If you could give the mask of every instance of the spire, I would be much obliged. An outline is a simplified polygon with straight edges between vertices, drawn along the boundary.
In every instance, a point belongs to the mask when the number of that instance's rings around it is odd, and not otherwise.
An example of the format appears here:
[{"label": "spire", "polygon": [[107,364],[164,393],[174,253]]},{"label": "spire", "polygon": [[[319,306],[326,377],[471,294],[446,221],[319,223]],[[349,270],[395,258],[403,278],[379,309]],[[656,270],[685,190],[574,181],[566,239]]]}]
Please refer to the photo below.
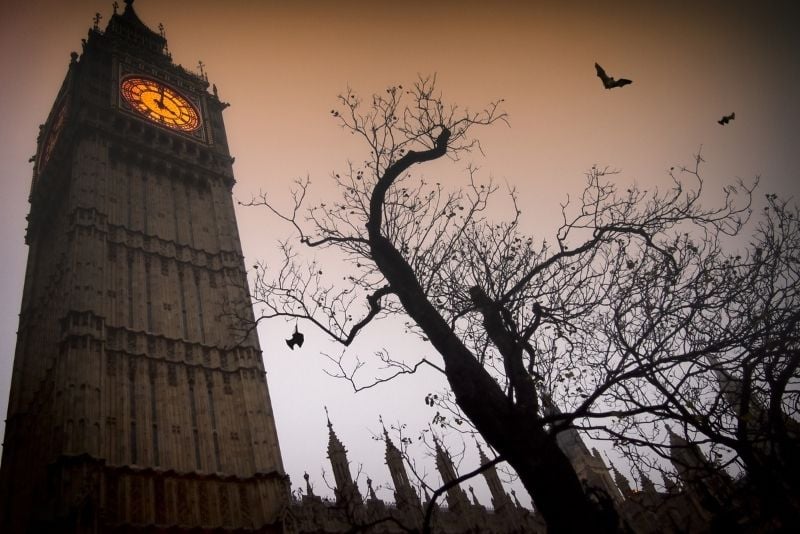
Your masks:
[{"label": "spire", "polygon": [[687,446],[688,442],[674,432],[669,424],[663,424],[670,438],[670,446]]},{"label": "spire", "polygon": [[435,435],[433,438],[435,446],[436,458],[436,465],[445,484],[456,479],[457,477],[452,461],[449,455],[442,447]]},{"label": "spire", "polygon": [[468,488],[472,498],[472,502],[474,506],[478,507],[481,506],[474,492],[474,488],[470,485]]},{"label": "spire", "polygon": [[629,498],[633,493],[628,480],[625,476],[621,474],[612,462],[611,467],[614,476],[614,480],[617,486],[625,498]]},{"label": "spire", "polygon": [[378,500],[372,485],[372,479],[368,477],[366,481],[367,482],[369,498],[372,500]]},{"label": "spire", "polygon": [[[436,455],[436,465],[442,479],[445,484],[456,480],[458,477],[450,455],[442,448],[440,443],[434,434],[434,439]],[[449,508],[457,512],[461,512],[467,510],[469,506],[469,501],[465,493],[458,484],[447,490],[447,500]]]},{"label": "spire", "polygon": [[706,467],[707,461],[701,451],[694,445],[690,443],[683,437],[675,433],[669,425],[664,424],[670,439],[670,452],[671,460],[679,475],[683,476],[687,470]]},{"label": "spire", "polygon": [[[137,16],[136,15],[133,9],[133,0],[124,0],[125,6],[125,7],[123,15],[125,15],[129,14],[133,16]],[[137,19],[138,21],[138,16]]]},{"label": "spire", "polygon": [[166,39],[160,34],[152,30],[140,20],[133,7],[133,0],[125,0],[125,7],[121,14],[117,12],[115,7],[114,13],[110,18],[106,30],[106,34],[118,39],[124,40],[129,42],[138,49],[143,49],[163,55],[166,47]]},{"label": "spire", "polygon": [[331,423],[327,408],[325,407],[327,424],[329,432],[328,455],[336,484],[335,493],[338,502],[352,509],[360,505],[362,501],[361,495],[352,478],[349,467],[349,461],[347,457],[347,451],[335,432]]},{"label": "spire", "polygon": [[514,489],[512,489],[511,492],[514,502],[517,508],[523,508],[523,507],[517,497]]},{"label": "spire", "polygon": [[309,481],[310,477],[308,473],[304,471],[304,477],[306,484],[306,495],[310,497],[314,497],[315,495]]},{"label": "spire", "polygon": [[489,459],[488,458],[483,451],[481,445],[479,444],[481,443],[476,440],[476,445],[478,450],[480,463],[482,465],[489,463]]},{"label": "spire", "polygon": [[673,431],[670,425],[666,424],[664,426],[669,436],[670,450],[670,459],[680,478],[686,479],[693,469],[703,466],[703,460],[696,455],[701,451],[695,451],[692,445],[684,438]]},{"label": "spire", "polygon": [[666,489],[669,494],[674,495],[680,493],[680,487],[678,483],[674,478],[670,476],[665,473],[662,473],[662,478]]},{"label": "spire", "polygon": [[125,0],[125,7],[121,17],[129,26],[141,32],[146,32],[151,34],[156,37],[163,39],[161,35],[153,31],[145,24],[144,24],[136,13],[133,7],[133,0]]},{"label": "spire", "polygon": [[406,499],[406,500],[413,499],[409,501],[410,505],[415,499],[411,496],[415,495],[411,486],[403,461],[402,454],[392,441],[385,427],[384,426],[385,457],[386,464],[389,469],[390,473],[395,489],[395,499],[399,506],[401,500]]},{"label": "spire", "polygon": [[647,474],[639,468],[637,468],[639,473],[640,483],[641,483],[642,491],[652,495],[658,493],[656,488],[654,484]]},{"label": "spire", "polygon": [[[572,426],[568,426],[556,434],[555,438],[560,449],[565,454],[576,469],[580,469],[580,464],[587,464],[586,460],[591,454],[583,441],[578,430]],[[542,392],[541,394],[543,415],[549,417],[561,415],[562,413],[552,400],[552,398],[549,394]]]},{"label": "spire", "polygon": [[673,431],[671,426],[665,424],[664,426],[667,430],[667,434],[669,434],[669,441],[670,447],[673,447],[673,451],[676,449],[687,449],[693,446],[682,436],[680,436]]},{"label": "spire", "polygon": [[[329,435],[329,439],[327,451],[329,459],[333,462],[335,460],[339,460],[343,457],[346,463],[346,449],[336,434],[331,423],[327,407],[325,407],[326,418]],[[349,468],[348,470],[348,476],[349,474]]]},{"label": "spire", "polygon": [[683,437],[673,432],[670,426],[664,424],[670,438],[670,459],[684,488],[693,493],[704,502],[712,502],[721,503],[730,492],[731,480],[725,471],[718,468],[711,463],[697,444],[691,443]]},{"label": "spire", "polygon": [[426,505],[431,502],[431,496],[428,490],[427,486],[423,485],[422,488],[424,496],[424,501]]},{"label": "spire", "polygon": [[[496,470],[494,466],[483,470],[482,474],[489,488],[492,498],[492,505],[496,511],[501,512],[511,508],[511,500],[505,491]],[[476,445],[478,449],[480,464],[483,466],[489,463],[489,459],[485,454],[479,442],[476,439]]]},{"label": "spire", "polygon": [[705,356],[710,365],[710,367],[716,377],[720,391],[728,404],[734,411],[738,412],[740,408],[741,398],[741,385],[740,381],[729,374],[724,368],[722,363],[714,354]]}]

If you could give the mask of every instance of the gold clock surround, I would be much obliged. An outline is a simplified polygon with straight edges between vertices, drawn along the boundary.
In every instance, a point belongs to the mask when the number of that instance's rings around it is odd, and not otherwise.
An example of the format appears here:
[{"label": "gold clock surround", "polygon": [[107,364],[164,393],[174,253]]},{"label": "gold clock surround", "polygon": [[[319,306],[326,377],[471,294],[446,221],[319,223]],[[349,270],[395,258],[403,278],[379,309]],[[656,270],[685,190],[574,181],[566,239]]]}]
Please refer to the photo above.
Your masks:
[{"label": "gold clock surround", "polygon": [[171,87],[159,81],[149,77],[138,75],[125,77],[120,83],[120,93],[124,101],[136,112],[155,123],[177,131],[190,133],[199,129],[201,125],[200,115],[197,109],[187,98]]}]

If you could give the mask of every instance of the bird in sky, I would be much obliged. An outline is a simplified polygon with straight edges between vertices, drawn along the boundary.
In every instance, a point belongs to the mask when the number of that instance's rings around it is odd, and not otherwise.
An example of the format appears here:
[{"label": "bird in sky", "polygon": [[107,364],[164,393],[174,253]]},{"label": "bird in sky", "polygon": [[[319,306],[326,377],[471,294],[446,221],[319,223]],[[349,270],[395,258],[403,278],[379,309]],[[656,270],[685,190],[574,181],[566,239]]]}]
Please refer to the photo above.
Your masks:
[{"label": "bird in sky", "polygon": [[735,119],[735,112],[733,112],[728,115],[724,115],[721,119],[717,121],[720,125],[725,125],[729,123],[730,121]]},{"label": "bird in sky", "polygon": [[595,64],[597,75],[601,80],[605,89],[611,89],[624,86],[633,83],[632,80],[624,78],[616,79],[610,76],[608,76],[604,69],[597,63]]},{"label": "bird in sky", "polygon": [[302,347],[304,340],[304,335],[298,331],[297,324],[295,330],[291,338],[286,340],[286,343],[293,351],[295,346]]}]

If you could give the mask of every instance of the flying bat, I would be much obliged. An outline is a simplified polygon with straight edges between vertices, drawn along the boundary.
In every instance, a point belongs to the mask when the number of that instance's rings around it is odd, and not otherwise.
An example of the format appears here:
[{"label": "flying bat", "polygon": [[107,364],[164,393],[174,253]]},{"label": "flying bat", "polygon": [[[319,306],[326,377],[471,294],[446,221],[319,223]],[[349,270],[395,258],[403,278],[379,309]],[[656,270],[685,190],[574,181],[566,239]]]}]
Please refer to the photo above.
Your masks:
[{"label": "flying bat", "polygon": [[735,112],[732,112],[731,114],[723,116],[720,120],[716,121],[721,125],[725,125],[729,123],[730,121],[735,119]]},{"label": "flying bat", "polygon": [[295,346],[302,347],[304,340],[304,335],[299,332],[296,325],[294,333],[291,338],[286,340],[286,343],[293,351]]},{"label": "flying bat", "polygon": [[631,79],[621,78],[617,80],[612,77],[608,76],[603,68],[597,63],[595,65],[597,75],[601,80],[605,89],[611,89],[624,86],[633,83]]}]

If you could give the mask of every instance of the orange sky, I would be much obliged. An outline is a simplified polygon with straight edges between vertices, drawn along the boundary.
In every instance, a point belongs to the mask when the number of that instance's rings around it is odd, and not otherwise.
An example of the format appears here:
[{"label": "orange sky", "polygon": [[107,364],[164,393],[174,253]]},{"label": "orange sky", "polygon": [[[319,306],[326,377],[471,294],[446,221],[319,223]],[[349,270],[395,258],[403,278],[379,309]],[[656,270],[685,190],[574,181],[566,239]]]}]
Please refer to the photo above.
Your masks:
[{"label": "orange sky", "polygon": [[[665,184],[669,166],[688,162],[702,144],[709,189],[716,191],[737,177],[762,176],[762,192],[798,194],[800,99],[800,34],[794,27],[799,19],[791,1],[774,1],[757,8],[753,2],[493,2],[450,1],[412,2],[189,0],[136,0],[136,12],[153,30],[163,21],[174,60],[192,69],[201,58],[222,99],[231,103],[225,117],[238,185],[234,194],[243,199],[262,189],[282,199],[292,178],[311,175],[316,197],[329,194],[327,176],[349,159],[361,160],[360,147],[329,118],[337,94],[348,86],[368,94],[392,84],[412,82],[418,75],[435,73],[447,99],[474,109],[495,98],[504,98],[512,127],[497,126],[481,135],[486,156],[472,158],[486,173],[519,188],[527,226],[534,237],[545,238],[553,227],[560,200],[581,190],[584,172],[595,163],[621,169],[620,183]],[[0,128],[0,245],[3,253],[0,297],[0,411],[5,412],[26,253],[23,241],[31,165],[38,125],[44,122],[69,62],[69,51],[79,51],[95,11],[103,14],[102,28],[111,14],[111,1],[1,1],[0,6],[0,64],[4,73],[0,93],[3,122]],[[369,430],[376,431],[378,414],[420,427],[432,414],[424,409],[423,396],[437,386],[436,377],[404,381],[378,392],[353,396],[346,385],[324,377],[319,350],[337,351],[309,331],[302,355],[279,348],[290,327],[278,321],[262,328],[261,335],[285,463],[296,487],[307,468],[321,491],[325,440],[323,403],[327,403],[341,438],[377,484],[387,480],[380,445],[369,439]],[[273,257],[275,240],[290,234],[265,212],[239,210],[241,232],[248,261]],[[614,76],[634,79],[632,86],[605,92],[592,68],[597,60]],[[438,162],[422,172],[457,183],[466,162]],[[359,349],[367,353],[386,332],[373,332]],[[737,119],[724,128],[715,121],[734,110]],[[414,352],[428,349],[399,340],[395,346]]]}]

